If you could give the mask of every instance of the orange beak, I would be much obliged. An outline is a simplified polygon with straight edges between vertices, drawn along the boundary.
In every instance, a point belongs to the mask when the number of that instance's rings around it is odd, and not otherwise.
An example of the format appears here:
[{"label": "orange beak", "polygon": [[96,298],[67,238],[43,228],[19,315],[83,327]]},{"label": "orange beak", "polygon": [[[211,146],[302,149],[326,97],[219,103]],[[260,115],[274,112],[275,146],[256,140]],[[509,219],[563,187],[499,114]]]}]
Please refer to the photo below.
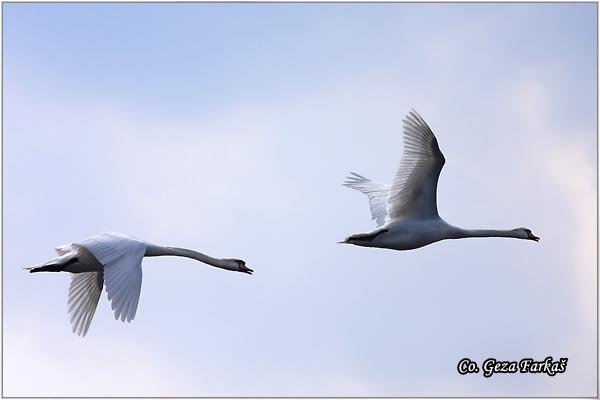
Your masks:
[{"label": "orange beak", "polygon": [[253,271],[253,270],[249,268],[244,265],[240,267],[240,272],[242,272],[252,275]]},{"label": "orange beak", "polygon": [[528,233],[528,239],[533,240],[537,242],[539,242],[540,238],[536,236],[531,233]]}]

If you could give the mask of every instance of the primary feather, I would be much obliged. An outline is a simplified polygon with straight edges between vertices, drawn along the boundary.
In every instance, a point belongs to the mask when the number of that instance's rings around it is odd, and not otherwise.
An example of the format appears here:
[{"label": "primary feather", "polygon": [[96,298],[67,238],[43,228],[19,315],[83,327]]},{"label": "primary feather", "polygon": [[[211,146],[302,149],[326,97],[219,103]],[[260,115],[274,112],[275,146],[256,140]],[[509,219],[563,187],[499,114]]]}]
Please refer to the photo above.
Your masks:
[{"label": "primary feather", "polygon": [[70,318],[72,325],[73,332],[82,336],[86,335],[94,315],[103,287],[104,280],[102,271],[97,272],[87,272],[72,275],[69,290],[69,296],[68,301]]},{"label": "primary feather", "polygon": [[388,214],[387,209],[387,201],[390,185],[378,182],[372,181],[356,173],[351,172],[351,176],[347,177],[343,185],[350,188],[357,190],[368,196],[372,218],[372,219],[376,221],[377,226],[381,226],[386,222]]},{"label": "primary feather", "polygon": [[445,162],[445,158],[439,148],[437,140],[432,131],[419,114],[412,110],[404,120],[404,152],[387,200],[389,217],[391,220],[402,219],[421,219],[438,217],[437,202],[436,196],[438,179]]}]

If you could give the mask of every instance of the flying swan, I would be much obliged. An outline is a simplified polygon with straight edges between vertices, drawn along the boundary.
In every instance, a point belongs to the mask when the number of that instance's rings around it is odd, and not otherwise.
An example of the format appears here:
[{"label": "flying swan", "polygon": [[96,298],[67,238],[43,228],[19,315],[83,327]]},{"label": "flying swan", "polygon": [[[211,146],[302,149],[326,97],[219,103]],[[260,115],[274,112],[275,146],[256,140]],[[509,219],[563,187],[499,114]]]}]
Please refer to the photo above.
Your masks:
[{"label": "flying swan", "polygon": [[27,268],[31,273],[40,272],[59,272],[64,271],[72,273],[68,298],[69,311],[73,332],[85,337],[93,318],[104,284],[116,319],[131,321],[135,316],[141,291],[142,275],[141,264],[143,257],[168,256],[187,257],[219,268],[252,274],[253,270],[247,267],[244,261],[237,259],[217,259],[189,249],[157,246],[136,238],[117,233],[105,233],[74,243],[55,248],[59,257],[35,267]]},{"label": "flying swan", "polygon": [[437,139],[428,125],[416,111],[412,110],[403,121],[404,141],[404,154],[391,186],[370,180],[358,174],[352,172],[343,185],[361,192],[368,196],[372,217],[378,228],[370,232],[351,235],[341,242],[359,246],[385,248],[397,250],[409,250],[419,248],[446,239],[457,239],[473,237],[506,237],[539,241],[539,237],[533,235],[530,229],[520,228],[509,230],[474,230],[458,228],[447,223],[438,215],[436,194],[439,175],[445,163],[445,159],[438,145]]}]

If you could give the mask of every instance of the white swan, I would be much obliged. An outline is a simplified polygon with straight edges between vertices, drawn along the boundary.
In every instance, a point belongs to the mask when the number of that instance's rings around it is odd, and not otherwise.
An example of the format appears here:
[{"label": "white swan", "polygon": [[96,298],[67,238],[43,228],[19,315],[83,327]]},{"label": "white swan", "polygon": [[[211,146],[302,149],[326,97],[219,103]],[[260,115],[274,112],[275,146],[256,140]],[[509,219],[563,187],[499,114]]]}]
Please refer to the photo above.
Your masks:
[{"label": "white swan", "polygon": [[104,233],[84,240],[55,248],[59,257],[35,267],[27,268],[30,272],[57,272],[64,271],[72,273],[68,299],[70,317],[73,332],[82,336],[86,335],[97,306],[99,298],[105,282],[108,296],[116,319],[131,321],[135,316],[141,290],[142,276],[141,264],[143,257],[166,256],[177,256],[191,258],[224,269],[252,274],[253,270],[247,267],[244,261],[237,259],[217,259],[189,249],[157,246],[136,238],[116,233]]},{"label": "white swan", "polygon": [[386,184],[375,182],[355,173],[348,177],[343,185],[368,195],[372,217],[376,221],[378,228],[370,232],[352,235],[340,242],[362,246],[406,250],[419,248],[441,240],[474,237],[506,237],[539,241],[538,237],[532,234],[531,229],[519,228],[508,230],[476,230],[462,229],[448,224],[438,215],[436,195],[438,178],[446,159],[440,150],[437,140],[431,129],[416,111],[412,110],[403,121],[404,139],[404,154],[391,186]]}]

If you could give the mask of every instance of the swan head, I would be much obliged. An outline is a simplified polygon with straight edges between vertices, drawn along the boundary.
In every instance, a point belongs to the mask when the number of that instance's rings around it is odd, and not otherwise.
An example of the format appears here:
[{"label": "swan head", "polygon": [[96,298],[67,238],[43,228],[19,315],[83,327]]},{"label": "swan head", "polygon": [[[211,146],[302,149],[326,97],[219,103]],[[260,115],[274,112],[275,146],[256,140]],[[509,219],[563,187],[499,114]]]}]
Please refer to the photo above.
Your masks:
[{"label": "swan head", "polygon": [[537,242],[541,239],[540,238],[534,235],[530,229],[526,228],[518,228],[513,231],[519,232],[520,238],[529,240],[533,240]]},{"label": "swan head", "polygon": [[234,270],[252,275],[253,271],[253,270],[247,267],[245,261],[238,259],[231,259],[227,261],[229,261],[233,263],[235,268]]}]

